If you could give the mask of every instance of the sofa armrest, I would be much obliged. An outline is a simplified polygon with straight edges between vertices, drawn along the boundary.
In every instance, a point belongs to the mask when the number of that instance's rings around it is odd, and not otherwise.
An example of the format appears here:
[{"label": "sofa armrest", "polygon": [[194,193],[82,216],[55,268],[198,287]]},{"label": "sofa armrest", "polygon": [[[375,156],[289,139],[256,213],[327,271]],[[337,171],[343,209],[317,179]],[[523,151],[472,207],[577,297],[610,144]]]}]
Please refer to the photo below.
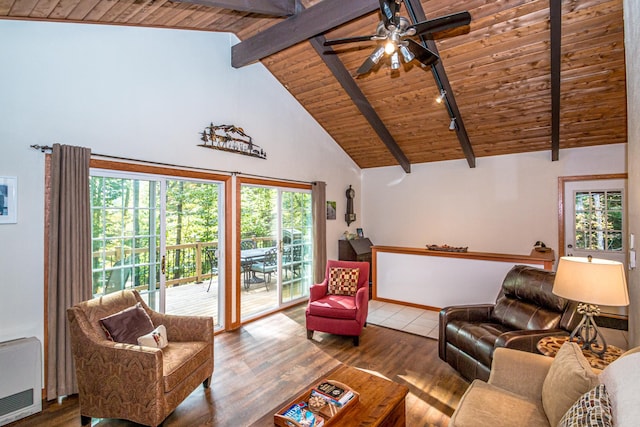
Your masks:
[{"label": "sofa armrest", "polygon": [[538,353],[537,346],[538,341],[543,338],[549,336],[569,336],[568,332],[562,329],[550,329],[548,330],[517,330],[504,333],[499,336],[495,343],[496,348],[501,347],[510,348],[534,353]]},{"label": "sofa armrest", "polygon": [[489,320],[495,304],[480,304],[478,305],[468,305],[444,307],[439,313],[439,358],[446,361],[446,348],[447,344],[446,333],[446,325],[453,320],[461,320],[474,322],[477,321]]},{"label": "sofa armrest", "polygon": [[549,357],[537,354],[506,348],[497,348],[494,352],[490,376],[488,383],[527,398],[537,400],[541,399],[542,393],[542,387],[550,367],[553,359]]}]

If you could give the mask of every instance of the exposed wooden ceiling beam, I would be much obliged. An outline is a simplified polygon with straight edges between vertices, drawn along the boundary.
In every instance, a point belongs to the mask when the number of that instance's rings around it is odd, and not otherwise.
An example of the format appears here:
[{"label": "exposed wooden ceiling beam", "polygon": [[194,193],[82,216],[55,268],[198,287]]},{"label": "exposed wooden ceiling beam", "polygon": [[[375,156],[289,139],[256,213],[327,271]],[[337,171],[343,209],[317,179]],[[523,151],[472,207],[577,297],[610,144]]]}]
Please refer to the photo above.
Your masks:
[{"label": "exposed wooden ceiling beam", "polygon": [[561,77],[561,38],[562,16],[562,0],[549,0],[550,6],[550,36],[551,86],[551,141],[552,161],[559,161],[560,132],[560,109]]},{"label": "exposed wooden ceiling beam", "polygon": [[324,47],[325,36],[321,35],[308,40],[322,59],[351,98],[356,106],[367,120],[385,145],[406,173],[411,173],[411,167],[410,162],[376,112],[349,72],[330,47]]},{"label": "exposed wooden ceiling beam", "polygon": [[[456,132],[459,142],[470,168],[475,168],[475,155],[468,136],[460,110],[458,108],[452,88],[441,60],[438,60],[432,67],[432,72],[438,86],[446,92],[445,101],[451,117],[455,118]],[[405,5],[409,14],[415,22],[425,21],[427,19],[421,4],[420,0],[405,0]],[[427,48],[438,55],[438,49],[433,39],[421,36],[422,41]]]},{"label": "exposed wooden ceiling beam", "polygon": [[296,4],[300,0],[172,0],[170,1],[187,3],[240,11],[272,16],[290,16],[296,14]]},{"label": "exposed wooden ceiling beam", "polygon": [[232,64],[233,68],[239,68],[266,57],[354,19],[378,9],[379,5],[379,0],[325,0],[309,8],[303,10],[281,22],[237,44],[232,47]]}]

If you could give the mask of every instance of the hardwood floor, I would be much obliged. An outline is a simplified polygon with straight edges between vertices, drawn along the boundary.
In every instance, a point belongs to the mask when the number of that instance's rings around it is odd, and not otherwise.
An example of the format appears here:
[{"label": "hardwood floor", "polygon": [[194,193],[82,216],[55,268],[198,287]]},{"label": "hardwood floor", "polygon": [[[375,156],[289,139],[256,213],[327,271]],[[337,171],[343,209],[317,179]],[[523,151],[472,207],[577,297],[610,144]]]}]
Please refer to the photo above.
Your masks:
[{"label": "hardwood floor", "polygon": [[[304,304],[248,324],[238,331],[220,334],[215,337],[215,368],[211,388],[205,390],[200,385],[165,421],[163,426],[220,426],[239,427],[257,425],[257,421],[266,414],[273,413],[287,400],[340,363],[367,370],[409,387],[410,391],[406,401],[407,426],[447,426],[450,417],[468,385],[456,372],[438,358],[437,341],[373,325],[367,326],[362,334],[359,347],[354,347],[350,338],[315,332],[314,340],[307,340],[304,324]],[[42,413],[14,423],[9,426],[80,426],[78,399],[73,396],[60,403],[46,403]],[[96,426],[132,426],[136,424],[120,420],[93,420]]]}]

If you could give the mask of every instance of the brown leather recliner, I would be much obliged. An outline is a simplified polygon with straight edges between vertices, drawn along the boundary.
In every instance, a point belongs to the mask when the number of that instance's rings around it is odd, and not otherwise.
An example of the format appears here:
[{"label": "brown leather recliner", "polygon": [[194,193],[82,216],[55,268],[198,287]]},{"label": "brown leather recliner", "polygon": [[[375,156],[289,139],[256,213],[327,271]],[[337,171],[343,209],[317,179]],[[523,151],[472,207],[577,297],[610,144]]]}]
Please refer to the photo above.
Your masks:
[{"label": "brown leather recliner", "polygon": [[509,271],[504,280],[495,304],[456,306],[442,308],[439,315],[439,357],[448,363],[464,377],[471,381],[475,379],[488,380],[495,348],[505,347],[537,353],[536,344],[543,337],[553,335],[568,335],[580,320],[575,312],[576,303],[554,295],[552,291],[555,276],[554,272],[517,264]]}]

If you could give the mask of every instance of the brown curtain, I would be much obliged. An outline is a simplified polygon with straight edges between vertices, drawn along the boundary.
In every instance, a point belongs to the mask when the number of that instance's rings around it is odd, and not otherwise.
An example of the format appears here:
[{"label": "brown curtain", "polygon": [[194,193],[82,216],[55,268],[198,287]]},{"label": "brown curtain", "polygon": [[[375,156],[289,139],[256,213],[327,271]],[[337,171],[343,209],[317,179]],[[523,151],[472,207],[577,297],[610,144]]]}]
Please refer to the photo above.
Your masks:
[{"label": "brown curtain", "polygon": [[314,274],[313,278],[315,283],[319,283],[323,281],[325,276],[327,257],[326,220],[326,182],[314,182],[312,186],[312,212],[314,249],[313,258]]},{"label": "brown curtain", "polygon": [[50,178],[48,263],[47,310],[48,349],[47,358],[47,400],[76,393],[77,387],[66,314],[67,308],[79,302],[90,299],[92,295],[91,252],[91,227],[89,177],[90,149],[54,144],[51,157]]}]

